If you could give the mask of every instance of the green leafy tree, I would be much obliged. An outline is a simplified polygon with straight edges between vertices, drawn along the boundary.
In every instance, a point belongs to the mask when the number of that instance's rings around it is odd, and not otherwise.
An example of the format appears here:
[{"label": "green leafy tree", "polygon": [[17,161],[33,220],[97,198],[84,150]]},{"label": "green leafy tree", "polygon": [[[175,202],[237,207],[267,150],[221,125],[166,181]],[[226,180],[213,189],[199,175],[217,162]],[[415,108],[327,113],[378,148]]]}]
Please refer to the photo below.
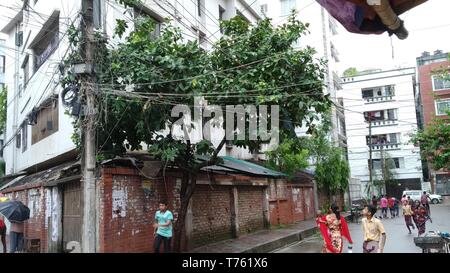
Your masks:
[{"label": "green leafy tree", "polygon": [[[434,169],[439,170],[439,169],[450,170],[450,123],[449,119],[435,118],[432,123],[428,124],[426,128],[413,134],[411,141],[416,145],[420,145],[421,155],[422,158],[430,163]],[[447,111],[447,115],[450,116],[450,111]]]},{"label": "green leafy tree", "polygon": [[343,76],[346,77],[350,77],[355,76],[359,74],[358,70],[354,67],[351,67],[347,69],[343,72]]},{"label": "green leafy tree", "polygon": [[[179,30],[166,23],[159,38],[150,35],[154,26],[153,18],[143,18],[135,21],[135,26],[123,43],[113,48],[107,47],[107,42],[99,42],[96,54],[97,73],[101,95],[97,97],[99,109],[97,128],[99,153],[105,158],[123,154],[128,150],[143,150],[142,143],[146,143],[149,153],[165,162],[165,166],[176,167],[182,174],[180,193],[180,206],[177,220],[174,224],[174,250],[179,251],[189,201],[195,191],[198,174],[203,167],[216,164],[220,161],[218,154],[227,140],[222,139],[217,147],[204,140],[194,144],[187,138],[177,138],[170,134],[162,133],[165,128],[170,128],[179,117],[171,117],[174,104],[186,104],[193,110],[194,96],[203,96],[211,105],[268,105],[278,105],[281,110],[280,118],[283,122],[279,132],[282,137],[292,135],[294,126],[306,125],[312,133],[315,129],[313,123],[332,106],[328,95],[323,95],[324,70],[322,61],[314,59],[314,49],[293,50],[291,44],[307,33],[307,27],[293,16],[282,26],[275,29],[267,18],[252,26],[239,16],[229,21],[221,22],[224,34],[209,53],[203,50],[196,41],[185,42]],[[245,115],[246,131],[245,140],[234,141],[234,144],[255,151],[264,142],[260,139],[250,140],[248,115]],[[128,26],[121,23],[115,34],[120,36]],[[65,85],[78,84],[67,75]],[[198,161],[198,155],[207,155],[208,160]],[[77,131],[74,140],[80,135]],[[83,124],[81,118],[77,124]]]},{"label": "green leafy tree", "polygon": [[295,137],[294,139],[287,139],[282,143],[275,149],[266,153],[268,159],[266,165],[269,168],[283,172],[292,177],[297,171],[305,169],[308,165],[309,151],[301,146]]}]

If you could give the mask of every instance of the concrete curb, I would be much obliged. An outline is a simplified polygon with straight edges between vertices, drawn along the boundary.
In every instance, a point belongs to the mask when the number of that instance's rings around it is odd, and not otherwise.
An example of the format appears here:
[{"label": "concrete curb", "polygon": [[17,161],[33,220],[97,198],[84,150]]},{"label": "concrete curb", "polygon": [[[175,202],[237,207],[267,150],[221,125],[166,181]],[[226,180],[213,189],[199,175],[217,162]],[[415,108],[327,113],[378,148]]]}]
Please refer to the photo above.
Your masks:
[{"label": "concrete curb", "polygon": [[[311,236],[319,230],[317,227],[314,227],[303,230],[294,232],[293,233],[277,239],[257,245],[249,249],[243,251],[240,253],[268,253],[294,243],[299,242]],[[351,218],[351,215],[347,215],[344,217],[348,222]]]}]

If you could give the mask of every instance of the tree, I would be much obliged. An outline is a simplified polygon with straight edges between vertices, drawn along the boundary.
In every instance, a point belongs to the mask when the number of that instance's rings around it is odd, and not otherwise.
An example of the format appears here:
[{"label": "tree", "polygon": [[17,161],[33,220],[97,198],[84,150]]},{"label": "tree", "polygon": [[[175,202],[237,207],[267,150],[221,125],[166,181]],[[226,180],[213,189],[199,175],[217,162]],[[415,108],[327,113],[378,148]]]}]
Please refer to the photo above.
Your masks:
[{"label": "tree", "polygon": [[[99,44],[96,54],[97,73],[101,95],[97,97],[99,108],[97,131],[100,159],[124,154],[128,150],[143,150],[141,143],[146,143],[149,153],[165,162],[166,166],[178,169],[182,174],[178,217],[174,224],[174,251],[180,251],[180,240],[190,199],[195,191],[197,176],[203,167],[216,164],[220,161],[218,154],[226,141],[225,136],[216,148],[207,140],[194,143],[188,138],[178,138],[163,131],[173,126],[179,117],[171,117],[174,104],[185,104],[192,110],[195,96],[202,96],[215,105],[268,105],[278,105],[281,110],[280,117],[284,124],[280,128],[280,136],[292,135],[294,126],[307,126],[311,132],[315,130],[313,122],[332,106],[328,95],[323,95],[324,70],[322,61],[314,59],[312,47],[296,51],[290,45],[306,33],[307,27],[291,15],[287,23],[277,28],[273,28],[269,19],[263,20],[253,27],[239,16],[221,23],[225,34],[215,45],[211,52],[204,51],[195,41],[184,42],[180,31],[166,22],[159,38],[148,34],[155,24],[150,17],[136,20],[134,28],[124,42],[113,48],[108,47],[104,37],[98,37]],[[250,140],[249,117],[245,115],[246,132],[244,140],[234,141],[235,145],[247,147],[253,152],[263,143],[263,139]],[[78,86],[77,80],[67,69],[63,87]],[[127,28],[127,23],[121,20],[115,32],[121,36]],[[67,64],[77,61],[77,55],[70,55]],[[78,130],[83,123],[81,117],[74,127]],[[198,161],[198,155],[207,155],[208,160]],[[76,132],[73,139],[78,143],[80,133]],[[270,125],[270,113],[268,119]]]},{"label": "tree", "polygon": [[392,170],[395,169],[395,163],[393,159],[388,153],[381,149],[380,154],[380,168],[379,172],[376,172],[375,177],[373,184],[377,188],[379,193],[384,192],[384,189],[385,191],[387,185],[391,185],[395,183],[396,183],[395,175],[395,171]]},{"label": "tree", "polygon": [[296,138],[291,139],[287,139],[283,142],[275,149],[266,153],[268,159],[266,165],[267,167],[284,173],[291,177],[298,171],[305,169],[308,165],[309,151],[300,145]]},{"label": "tree", "polygon": [[3,134],[6,126],[7,108],[7,88],[5,87],[1,90],[0,91],[0,135]]},{"label": "tree", "polygon": [[[449,119],[436,118],[423,130],[417,131],[412,137],[411,142],[416,145],[420,145],[420,150],[422,159],[426,160],[432,165],[433,169],[437,170],[442,169],[446,170],[450,170],[450,123]],[[450,115],[450,110],[446,112],[449,117]]]},{"label": "tree", "polygon": [[345,77],[349,77],[356,76],[360,73],[358,71],[355,67],[351,67],[347,69],[343,72],[343,76]]}]

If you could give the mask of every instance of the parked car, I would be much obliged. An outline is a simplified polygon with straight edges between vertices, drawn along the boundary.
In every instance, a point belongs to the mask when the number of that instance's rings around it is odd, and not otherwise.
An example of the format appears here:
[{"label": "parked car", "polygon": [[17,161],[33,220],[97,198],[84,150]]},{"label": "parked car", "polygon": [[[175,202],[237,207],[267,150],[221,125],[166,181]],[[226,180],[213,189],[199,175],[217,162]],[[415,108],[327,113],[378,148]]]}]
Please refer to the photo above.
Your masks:
[{"label": "parked car", "polygon": [[[418,200],[420,201],[423,191],[419,190],[410,190],[406,191],[403,191],[403,195],[406,195],[410,197],[413,201]],[[432,204],[436,204],[444,202],[443,201],[443,199],[441,195],[433,194],[429,194],[431,193],[427,192],[428,197]]]}]

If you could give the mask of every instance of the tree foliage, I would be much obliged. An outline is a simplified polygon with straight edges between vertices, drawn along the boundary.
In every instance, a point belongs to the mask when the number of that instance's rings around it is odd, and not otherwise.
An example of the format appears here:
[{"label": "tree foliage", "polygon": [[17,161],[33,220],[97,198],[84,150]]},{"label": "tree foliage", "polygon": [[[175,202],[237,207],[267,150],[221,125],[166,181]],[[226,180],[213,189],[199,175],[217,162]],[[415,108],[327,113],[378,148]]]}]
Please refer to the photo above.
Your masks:
[{"label": "tree foliage", "polygon": [[[103,158],[123,154],[128,150],[141,150],[147,148],[152,155],[181,170],[183,174],[180,192],[181,205],[175,227],[175,237],[181,236],[188,204],[195,189],[197,174],[205,166],[215,164],[220,160],[217,155],[225,143],[224,138],[216,148],[209,141],[192,142],[188,139],[175,137],[166,131],[179,117],[171,117],[172,108],[176,104],[184,104],[193,109],[195,96],[201,96],[207,99],[209,104],[222,106],[233,105],[271,106],[278,105],[280,109],[280,136],[292,136],[294,127],[305,125],[311,133],[315,131],[314,122],[332,106],[328,95],[323,95],[324,66],[322,61],[314,58],[314,49],[293,50],[292,43],[307,33],[307,27],[292,15],[284,25],[274,28],[268,18],[253,26],[238,16],[222,23],[224,34],[211,51],[206,51],[200,47],[197,41],[185,41],[180,30],[173,27],[167,20],[159,37],[151,35],[154,24],[153,18],[147,17],[134,21],[135,26],[124,42],[113,48],[99,38],[95,59],[99,91],[102,95],[97,97],[99,109],[97,124],[98,149]],[[244,115],[247,133],[244,140],[236,141],[233,144],[255,150],[263,141],[249,139],[248,115]],[[129,26],[123,21],[115,33],[121,36]],[[196,159],[199,154],[208,155],[210,159],[201,163]],[[175,240],[174,250],[179,250],[179,240]],[[143,142],[149,147],[141,147]],[[127,4],[133,1],[121,1]]]},{"label": "tree foliage", "polygon": [[[424,130],[416,132],[412,137],[412,142],[417,145],[420,145],[421,157],[426,160],[437,170],[441,169],[450,170],[450,121],[447,119],[435,118],[432,123],[427,125],[427,126]],[[447,111],[447,115],[450,115],[450,111]]]},{"label": "tree foliage", "polygon": [[352,67],[351,67],[347,69],[343,72],[343,76],[346,77],[350,77],[358,75],[359,73],[357,69],[358,68]]},{"label": "tree foliage", "polygon": [[284,173],[292,177],[297,171],[304,170],[308,165],[309,151],[300,145],[299,141],[295,138],[293,139],[287,139],[283,142],[275,149],[266,153],[268,159],[266,165],[267,167]]}]

